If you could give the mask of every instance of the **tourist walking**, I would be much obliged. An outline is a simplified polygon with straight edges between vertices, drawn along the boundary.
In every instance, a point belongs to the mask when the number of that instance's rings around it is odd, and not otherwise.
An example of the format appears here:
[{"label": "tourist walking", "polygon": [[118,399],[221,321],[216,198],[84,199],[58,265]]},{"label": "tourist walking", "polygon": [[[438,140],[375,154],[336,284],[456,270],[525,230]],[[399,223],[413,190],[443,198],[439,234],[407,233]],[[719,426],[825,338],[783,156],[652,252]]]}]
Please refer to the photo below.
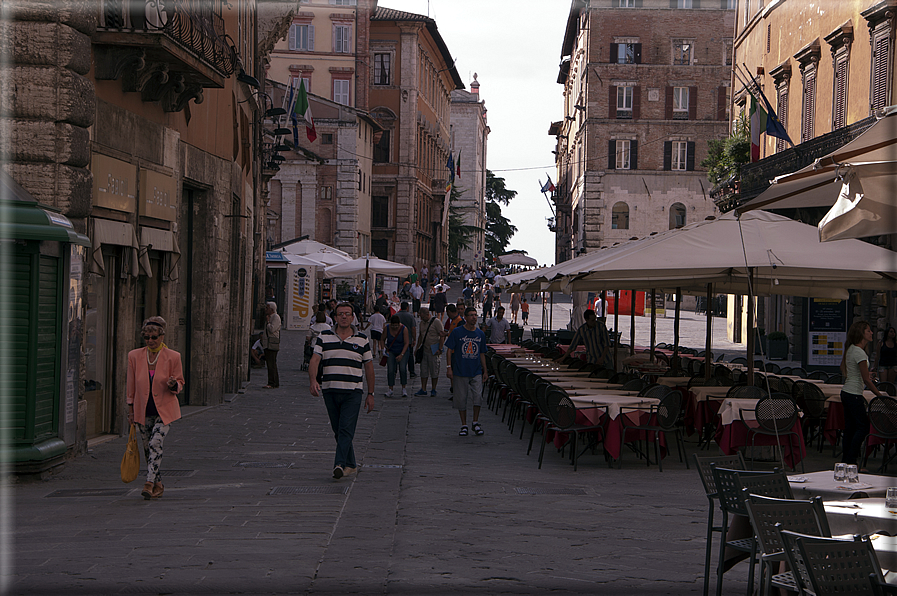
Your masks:
[{"label": "tourist walking", "polygon": [[262,347],[265,352],[265,358],[268,374],[267,383],[263,388],[279,388],[279,374],[277,366],[277,356],[279,352],[281,331],[281,319],[277,312],[277,305],[273,302],[266,302],[266,324],[261,339]]},{"label": "tourist walking", "polygon": [[406,397],[407,371],[406,372],[407,355],[411,345],[410,337],[408,328],[402,324],[398,315],[393,315],[390,319],[389,324],[385,330],[384,340],[387,357],[387,376],[388,390],[385,394],[386,397],[393,397],[396,372],[397,367],[402,388],[402,397]]},{"label": "tourist walking", "polygon": [[437,396],[436,388],[439,376],[441,356],[443,352],[444,336],[442,323],[431,315],[427,307],[421,307],[420,312],[421,320],[416,348],[421,353],[420,364],[421,389],[414,395],[421,396],[426,395],[427,378],[432,379],[430,396]]},{"label": "tourist walking", "polygon": [[452,382],[454,408],[458,410],[462,426],[458,436],[466,436],[470,433],[467,424],[467,411],[472,408],[472,430],[477,435],[485,434],[478,420],[482,402],[482,389],[487,377],[485,356],[486,340],[485,334],[477,327],[478,316],[476,308],[468,307],[465,311],[465,324],[453,330],[445,344],[447,351],[447,378]]},{"label": "tourist walking", "polygon": [[500,306],[496,309],[496,315],[488,321],[486,326],[489,333],[489,344],[499,344],[510,343],[510,324],[508,320],[504,318],[505,308]]}]

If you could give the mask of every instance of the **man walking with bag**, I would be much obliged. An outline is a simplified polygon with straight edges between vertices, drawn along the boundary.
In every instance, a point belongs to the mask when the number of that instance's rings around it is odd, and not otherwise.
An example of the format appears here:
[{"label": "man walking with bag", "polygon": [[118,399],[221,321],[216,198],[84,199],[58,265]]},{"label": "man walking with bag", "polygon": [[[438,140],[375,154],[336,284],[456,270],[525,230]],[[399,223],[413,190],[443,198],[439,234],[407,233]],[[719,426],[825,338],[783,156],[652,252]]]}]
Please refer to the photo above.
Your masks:
[{"label": "man walking with bag", "polygon": [[419,396],[426,396],[427,379],[431,377],[432,381],[430,396],[437,396],[436,386],[439,374],[441,356],[443,352],[444,333],[441,322],[431,315],[427,307],[421,307],[420,312],[421,323],[416,352],[416,358],[419,354],[421,389],[414,395]]},{"label": "man walking with bag", "polygon": [[[367,337],[352,330],[354,311],[349,303],[342,303],[335,308],[336,322],[336,331],[323,331],[317,340],[309,367],[310,391],[314,397],[322,393],[337,444],[332,477],[336,479],[353,474],[357,468],[353,441],[363,394],[363,380],[366,380],[368,393],[364,402],[367,413],[374,409],[373,393],[375,377],[370,346]],[[320,385],[316,379],[319,365],[323,367],[323,376]]]}]

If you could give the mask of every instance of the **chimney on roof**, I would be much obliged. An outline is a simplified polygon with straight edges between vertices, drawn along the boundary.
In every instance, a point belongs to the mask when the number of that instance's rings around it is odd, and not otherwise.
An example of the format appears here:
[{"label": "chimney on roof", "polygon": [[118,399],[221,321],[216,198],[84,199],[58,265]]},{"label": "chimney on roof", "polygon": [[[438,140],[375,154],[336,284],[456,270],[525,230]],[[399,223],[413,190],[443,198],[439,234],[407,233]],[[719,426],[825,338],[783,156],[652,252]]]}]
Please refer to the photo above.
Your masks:
[{"label": "chimney on roof", "polygon": [[470,86],[471,93],[475,95],[478,95],[479,90],[479,86],[480,86],[477,80],[477,73],[474,73],[473,77],[474,79]]}]

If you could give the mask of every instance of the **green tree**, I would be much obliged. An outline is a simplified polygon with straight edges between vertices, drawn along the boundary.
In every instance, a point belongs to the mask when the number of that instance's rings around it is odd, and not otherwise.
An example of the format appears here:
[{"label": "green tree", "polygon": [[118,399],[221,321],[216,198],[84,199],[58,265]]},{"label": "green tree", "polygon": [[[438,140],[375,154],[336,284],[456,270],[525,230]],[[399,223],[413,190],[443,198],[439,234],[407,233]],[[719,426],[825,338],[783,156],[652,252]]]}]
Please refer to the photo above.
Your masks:
[{"label": "green tree", "polygon": [[516,196],[518,192],[506,188],[504,179],[496,176],[487,168],[485,199],[486,197],[486,204],[485,258],[488,264],[492,263],[494,258],[504,253],[512,237],[517,229],[507,218],[502,215],[501,208],[502,203],[506,205]]},{"label": "green tree", "polygon": [[459,254],[461,250],[469,247],[474,233],[477,229],[476,226],[465,224],[461,208],[456,204],[460,199],[464,192],[466,192],[456,185],[451,188],[448,221],[449,230],[448,233],[448,251],[450,264],[459,264]]},{"label": "green tree", "polygon": [[718,185],[733,176],[740,180],[742,167],[750,161],[750,127],[746,117],[742,115],[736,122],[732,134],[725,139],[708,141],[708,156],[703,160],[701,165],[706,168],[709,181],[714,185]]}]

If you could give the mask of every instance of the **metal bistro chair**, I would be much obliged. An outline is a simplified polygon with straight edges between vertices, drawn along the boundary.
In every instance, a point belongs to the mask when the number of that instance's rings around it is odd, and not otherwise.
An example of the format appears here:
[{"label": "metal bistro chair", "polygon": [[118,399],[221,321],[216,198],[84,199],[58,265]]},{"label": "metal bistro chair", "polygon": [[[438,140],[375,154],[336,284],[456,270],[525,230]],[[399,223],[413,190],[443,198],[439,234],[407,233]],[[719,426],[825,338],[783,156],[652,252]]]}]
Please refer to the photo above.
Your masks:
[{"label": "metal bistro chair", "polygon": [[801,380],[794,383],[791,395],[803,413],[801,422],[804,429],[806,445],[812,445],[814,438],[818,436],[819,442],[818,451],[822,451],[823,432],[827,413],[826,408],[826,398],[822,390],[813,383]]},{"label": "metal bistro chair", "polygon": [[821,497],[805,500],[782,499],[750,494],[745,490],[746,505],[760,553],[761,570],[760,577],[760,595],[769,594],[771,586],[794,592],[798,591],[797,583],[791,571],[773,575],[774,564],[786,560],[780,536],[780,529],[811,535],[830,537],[831,534]]},{"label": "metal bistro chair", "polygon": [[[617,463],[618,468],[622,468],[623,447],[626,437],[626,433],[630,430],[646,432],[646,448],[644,454],[647,463],[650,467],[650,459],[647,450],[648,433],[653,433],[655,459],[659,467],[659,471],[662,472],[662,460],[660,452],[660,444],[661,436],[666,437],[667,433],[673,433],[675,438],[680,461],[685,461],[688,470],[689,466],[687,459],[683,457],[685,452],[682,436],[682,431],[679,421],[681,417],[682,403],[682,393],[678,390],[663,386],[657,386],[663,388],[663,392],[659,389],[653,394],[646,397],[655,397],[663,393],[659,404],[653,405],[649,409],[622,407],[620,417],[622,424],[620,446],[620,456]],[[628,424],[627,419],[624,415],[625,411],[639,411],[637,410],[648,411],[649,421],[645,424]]]},{"label": "metal bistro chair", "polygon": [[844,381],[844,377],[840,373],[836,373],[829,376],[827,380],[825,380],[824,384],[832,384],[843,385]]},{"label": "metal bistro chair", "polygon": [[[869,438],[874,437],[884,440],[884,449],[882,457],[882,464],[878,473],[885,471],[889,461],[895,456],[888,457],[891,443],[897,441],[897,399],[889,397],[875,397],[868,405],[868,414],[871,428]],[[866,465],[869,455],[868,438],[866,445],[866,453],[864,459],[864,466]]]},{"label": "metal bistro chair", "polygon": [[536,383],[533,395],[534,404],[537,410],[534,417],[531,430],[531,434],[527,451],[527,455],[531,454],[535,434],[537,429],[541,428],[543,433],[543,442],[547,423],[551,422],[550,421],[546,399],[547,392],[554,386],[543,379],[538,379]]},{"label": "metal bistro chair", "polygon": [[807,380],[820,380],[825,381],[829,378],[829,374],[827,372],[820,370],[815,370],[807,374]]},{"label": "metal bistro chair", "polygon": [[753,594],[754,568],[756,556],[756,541],[754,537],[728,540],[724,537],[729,527],[729,516],[744,516],[748,515],[742,491],[743,487],[739,479],[757,476],[769,476],[772,472],[738,470],[721,468],[712,463],[710,465],[717,491],[717,496],[723,516],[721,524],[723,537],[720,541],[717,572],[716,596],[722,596],[722,581],[725,570],[725,551],[726,547],[745,553],[749,553],[749,570],[747,594]]},{"label": "metal bistro chair", "polygon": [[[571,433],[571,462],[577,471],[578,456],[576,451],[579,434],[583,432],[599,432],[602,442],[604,435],[603,425],[575,425],[576,408],[569,396],[561,389],[554,388],[549,390],[545,398],[548,415],[551,421],[545,428],[558,432]],[[539,458],[539,469],[541,469],[546,442],[543,438]]]},{"label": "metal bistro chair", "polygon": [[[881,567],[869,536],[857,535],[845,540],[797,533],[781,529],[782,540],[789,563],[794,562],[793,570],[796,565],[802,565],[804,573],[796,573],[795,577],[802,594],[812,593],[820,596],[831,594],[849,594],[853,596],[870,596],[874,594],[869,578],[871,573],[880,584],[884,582]],[[800,560],[794,555],[799,552]]]},{"label": "metal bistro chair", "polygon": [[713,543],[713,532],[720,533],[722,541],[729,527],[720,525],[714,526],[714,513],[718,506],[717,502],[719,498],[711,467],[711,463],[723,469],[732,469],[745,470],[746,468],[743,457],[740,452],[731,456],[718,455],[714,456],[700,456],[694,453],[693,458],[708,500],[708,514],[704,573],[703,596],[709,596],[709,582]]},{"label": "metal bistro chair", "polygon": [[642,390],[647,386],[647,382],[642,379],[637,378],[625,382],[622,387],[622,391],[636,391],[640,392]]},{"label": "metal bistro chair", "polygon": [[897,397],[897,385],[892,382],[880,382],[878,385],[878,389],[882,392],[886,394],[891,397]]},{"label": "metal bistro chair", "polygon": [[[792,469],[795,469],[794,458],[801,456],[800,449],[801,445],[800,436],[793,428],[798,421],[799,415],[799,409],[789,394],[774,393],[759,400],[754,409],[757,427],[749,426],[743,416],[744,408],[739,413],[743,424],[747,427],[752,449],[755,447],[755,440],[758,435],[774,436],[781,451],[781,437],[788,436],[788,445],[791,450],[792,458]],[[803,457],[801,459],[801,471],[804,471]],[[796,439],[792,445],[791,437]]]}]

